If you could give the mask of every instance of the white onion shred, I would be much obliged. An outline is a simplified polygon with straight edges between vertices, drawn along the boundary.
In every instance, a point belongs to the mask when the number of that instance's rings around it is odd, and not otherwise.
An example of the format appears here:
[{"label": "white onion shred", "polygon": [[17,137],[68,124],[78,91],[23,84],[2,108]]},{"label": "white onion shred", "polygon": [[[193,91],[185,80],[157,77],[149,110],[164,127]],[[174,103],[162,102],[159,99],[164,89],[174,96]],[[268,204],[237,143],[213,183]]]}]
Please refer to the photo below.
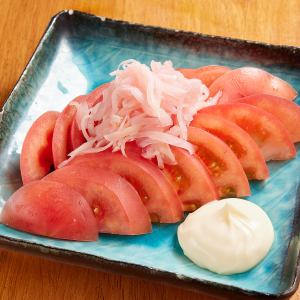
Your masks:
[{"label": "white onion shred", "polygon": [[187,129],[197,111],[204,107],[216,104],[221,94],[209,99],[209,90],[199,79],[187,79],[178,71],[174,69],[171,60],[163,63],[152,61],[150,67],[132,59],[122,62],[117,70],[109,74],[116,77],[103,92],[103,101],[90,108],[83,102],[77,107],[77,122],[87,142],[69,154],[71,160],[79,154],[99,152],[111,147],[113,152],[120,150],[125,156],[125,146],[127,142],[134,141],[142,148],[142,155],[148,159],[156,158],[159,167],[163,168],[164,164],[176,164],[175,158],[170,148],[171,145],[183,148],[193,154],[195,149],[187,140]]}]

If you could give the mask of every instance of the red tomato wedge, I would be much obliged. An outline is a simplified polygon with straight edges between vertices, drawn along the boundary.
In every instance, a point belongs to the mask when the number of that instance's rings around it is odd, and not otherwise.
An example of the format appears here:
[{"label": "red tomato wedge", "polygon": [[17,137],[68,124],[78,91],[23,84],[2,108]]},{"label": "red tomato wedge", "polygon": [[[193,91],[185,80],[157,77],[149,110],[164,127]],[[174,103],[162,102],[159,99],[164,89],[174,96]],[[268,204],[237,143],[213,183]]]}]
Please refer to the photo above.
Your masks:
[{"label": "red tomato wedge", "polygon": [[200,110],[192,122],[190,126],[201,128],[216,136],[228,145],[238,158],[249,180],[250,179],[255,179],[262,180],[269,177],[269,171],[261,151],[255,142],[247,132],[234,123],[218,115]]},{"label": "red tomato wedge", "polygon": [[252,137],[259,147],[263,154],[266,161],[271,160],[284,160],[293,158],[296,154],[296,150],[290,137],[289,133],[280,120],[268,112],[252,105],[241,103],[233,103],[231,104],[221,104],[208,107],[201,110],[201,112],[209,112],[209,113],[221,116],[235,123],[247,132]]},{"label": "red tomato wedge", "polygon": [[[85,96],[79,96],[73,100],[67,105],[59,116],[56,122],[53,135],[52,149],[54,165],[56,169],[63,161],[67,159],[67,154],[73,150],[72,145],[77,137],[71,137],[70,132],[71,134],[71,129],[77,110],[76,105],[75,107],[74,102],[79,103],[85,100]],[[73,140],[73,142],[70,141]]]},{"label": "red tomato wedge", "polygon": [[257,94],[259,95],[254,95],[242,98],[236,101],[256,106],[272,114],[280,120],[288,131],[293,142],[300,142],[300,107],[295,103],[282,98],[266,94]]},{"label": "red tomato wedge", "polygon": [[70,161],[70,165],[75,165],[96,166],[110,170],[120,175],[132,184],[139,194],[150,215],[152,222],[170,223],[174,223],[179,221],[183,218],[183,214],[181,202],[176,192],[159,168],[150,162],[141,158],[133,157],[127,158],[119,153],[98,153],[96,154],[88,154],[77,157]]},{"label": "red tomato wedge", "polygon": [[199,128],[189,127],[188,132],[188,141],[197,146],[196,155],[200,157],[210,171],[211,173],[212,179],[217,188],[219,196],[223,198],[236,196],[241,197],[250,195],[250,187],[245,173],[238,159],[233,152],[223,141],[206,131]]},{"label": "red tomato wedge", "polygon": [[19,189],[9,198],[4,206],[1,216],[1,222],[10,227],[27,232],[48,237],[61,239],[81,241],[93,241],[97,240],[98,236],[97,224],[92,211],[87,202],[79,193],[64,184],[42,180],[29,183]]},{"label": "red tomato wedge", "polygon": [[[70,127],[68,137],[68,147],[67,147],[69,152],[67,154],[71,151],[75,149],[85,142],[86,140],[83,135],[81,130],[79,129],[76,118],[77,109],[76,107],[76,111],[74,113],[73,119],[71,124]],[[73,100],[80,104],[81,103],[88,100],[88,96],[84,95],[81,95]],[[73,102],[72,100],[71,104]]]},{"label": "red tomato wedge", "polygon": [[227,103],[232,102],[239,98],[256,94],[264,93],[285,98],[289,100],[293,100],[297,97],[297,93],[293,87],[285,81],[267,72],[257,68],[249,67],[244,67],[227,72],[216,80],[213,83],[209,88],[211,96],[214,96],[218,91],[222,91],[222,96],[219,100],[219,104]]},{"label": "red tomato wedge", "polygon": [[169,178],[177,192],[182,202],[185,211],[193,211],[202,205],[210,201],[218,199],[218,196],[216,188],[212,180],[208,170],[202,161],[194,155],[190,155],[187,151],[173,146],[172,151],[175,156],[178,165],[166,165],[162,172]]},{"label": "red tomato wedge", "polygon": [[200,79],[204,85],[205,84],[208,87],[218,78],[227,72],[231,70],[230,68],[223,66],[211,65],[209,66],[201,67],[197,69],[178,69],[186,78],[191,79],[193,78]]},{"label": "red tomato wedge", "polygon": [[135,189],[122,177],[108,170],[104,170],[96,167],[86,166],[77,164],[58,169],[46,176],[43,180],[59,182],[64,183],[81,194],[87,201],[94,212],[94,216],[97,221],[99,232],[106,233],[129,235],[145,234],[151,232],[151,221],[148,212]]},{"label": "red tomato wedge", "polygon": [[33,123],[26,136],[22,148],[20,158],[20,167],[23,184],[27,184],[29,182],[40,179],[46,175],[50,170],[53,165],[52,147],[52,143],[53,133],[56,121],[60,113],[53,111],[48,111],[41,116]]}]

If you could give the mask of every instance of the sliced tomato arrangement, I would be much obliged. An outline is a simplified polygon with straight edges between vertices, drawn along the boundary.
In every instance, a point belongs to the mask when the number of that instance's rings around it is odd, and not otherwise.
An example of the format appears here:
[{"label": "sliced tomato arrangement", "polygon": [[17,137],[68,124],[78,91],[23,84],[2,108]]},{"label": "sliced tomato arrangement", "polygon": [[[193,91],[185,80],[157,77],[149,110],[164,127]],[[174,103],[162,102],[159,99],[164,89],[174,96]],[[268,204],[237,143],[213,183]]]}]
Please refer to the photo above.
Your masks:
[{"label": "sliced tomato arrangement", "polygon": [[193,79],[191,78],[199,79],[208,87],[218,78],[227,72],[231,70],[230,68],[223,66],[211,65],[209,66],[201,67],[197,69],[178,69],[186,78]]},{"label": "sliced tomato arrangement", "polygon": [[23,183],[25,184],[32,181],[40,179],[46,175],[50,170],[53,165],[52,144],[53,133],[57,118],[59,117],[59,113],[54,111],[48,111],[39,117],[33,124],[27,134],[23,143],[20,158],[20,167],[22,179]]},{"label": "sliced tomato arrangement", "polygon": [[200,111],[207,112],[221,116],[235,123],[248,133],[258,145],[264,156],[265,160],[284,160],[293,158],[296,154],[296,150],[290,137],[289,133],[280,120],[268,112],[252,105],[241,103],[233,103],[229,104],[223,104],[211,106]]},{"label": "sliced tomato arrangement", "polygon": [[69,162],[70,165],[96,166],[110,170],[120,175],[132,184],[139,194],[148,211],[153,222],[170,223],[174,223],[179,221],[183,218],[183,214],[181,202],[176,192],[160,170],[152,163],[144,159],[136,157],[125,158],[121,153],[99,153],[95,154],[88,154],[77,157]]},{"label": "sliced tomato arrangement", "polygon": [[270,113],[276,117],[282,122],[284,126],[289,132],[291,138],[293,142],[300,142],[300,107],[295,103],[283,98],[271,95],[265,94],[258,94],[238,99],[237,101],[243,103],[253,105],[262,109]]},{"label": "sliced tomato arrangement", "polygon": [[[33,124],[25,138],[20,157],[20,168],[24,186],[15,192],[7,201],[0,216],[1,223],[16,229],[35,234],[60,239],[84,241],[96,241],[99,233],[134,235],[151,233],[151,223],[176,223],[182,220],[184,211],[192,211],[209,202],[220,198],[249,196],[251,192],[248,179],[263,180],[270,177],[266,161],[292,159],[296,154],[294,143],[300,141],[300,108],[293,101],[298,93],[287,82],[260,69],[248,67],[232,70],[228,67],[212,65],[194,69],[178,69],[184,76],[179,75],[169,61],[166,65],[154,61],[149,68],[130,60],[122,63],[115,73],[116,79],[111,83],[101,85],[87,95],[79,96],[69,103],[61,113],[50,111],[39,117]],[[93,144],[87,143],[85,148],[78,148],[86,141],[81,126],[94,134]],[[220,91],[221,96],[217,105],[211,105],[209,96],[213,96]],[[133,73],[129,77],[123,76],[126,69]],[[145,76],[141,79],[138,74],[142,69]],[[66,161],[70,152],[75,149],[70,159]],[[187,79],[200,79],[202,83],[193,81]],[[211,91],[208,97],[206,86]],[[175,83],[169,78],[176,78]]]},{"label": "sliced tomato arrangement", "polygon": [[176,158],[177,165],[166,165],[163,171],[173,185],[183,204],[184,211],[193,211],[205,203],[218,199],[218,194],[215,186],[212,180],[208,169],[199,157],[190,154],[186,151],[177,147],[173,147],[172,150]]},{"label": "sliced tomato arrangement", "polygon": [[34,181],[20,188],[9,198],[5,204],[1,214],[1,223],[13,228],[39,235],[68,240],[87,241],[95,241],[98,237],[98,231],[97,224],[92,211],[85,198],[77,192],[66,185],[61,183],[46,181]]},{"label": "sliced tomato arrangement", "polygon": [[212,112],[207,112],[201,109],[190,125],[192,126],[202,128],[219,138],[229,146],[239,160],[249,180],[252,179],[262,180],[268,178],[269,172],[262,153],[257,145],[248,133],[234,123]]},{"label": "sliced tomato arrangement", "polygon": [[250,187],[245,173],[238,159],[233,152],[223,141],[206,131],[199,128],[190,127],[188,133],[188,140],[192,143],[197,146],[196,155],[200,157],[210,171],[213,180],[217,188],[219,196],[223,198],[236,196],[241,197],[250,195]]},{"label": "sliced tomato arrangement", "polygon": [[78,165],[73,165],[56,170],[45,177],[43,180],[53,181],[63,183],[80,193],[87,201],[91,207],[97,221],[99,232],[106,233],[129,235],[145,234],[151,232],[151,223],[149,215],[138,194],[134,188],[124,179],[120,176],[110,171],[95,167]]},{"label": "sliced tomato arrangement", "polygon": [[298,94],[295,90],[290,84],[283,80],[267,72],[257,68],[249,67],[244,67],[242,68],[236,69],[225,73],[214,81],[212,85],[209,88],[211,96],[214,96],[218,91],[222,91],[222,96],[219,100],[219,104],[221,104],[235,101],[236,99],[247,96],[264,93],[285,98],[289,100],[294,100]]}]

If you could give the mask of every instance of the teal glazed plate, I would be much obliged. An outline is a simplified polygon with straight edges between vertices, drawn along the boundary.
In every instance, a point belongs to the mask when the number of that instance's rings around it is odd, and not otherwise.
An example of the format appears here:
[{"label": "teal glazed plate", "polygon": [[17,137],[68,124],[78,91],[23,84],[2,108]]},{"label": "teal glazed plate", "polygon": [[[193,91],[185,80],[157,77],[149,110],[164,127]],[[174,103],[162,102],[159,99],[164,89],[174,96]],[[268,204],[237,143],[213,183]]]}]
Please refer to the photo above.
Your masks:
[{"label": "teal glazed plate", "polygon": [[[3,108],[0,126],[0,201],[2,205],[13,192],[21,186],[19,159],[22,143],[26,133],[35,119],[47,110],[62,110],[67,103],[78,95],[88,93],[99,85],[111,80],[109,73],[117,68],[120,62],[129,59],[136,59],[147,64],[152,60],[163,61],[171,59],[175,67],[198,67],[203,65],[218,64],[235,68],[247,65],[262,68],[286,80],[300,92],[300,49],[295,47],[277,46],[171,30],[134,24],[108,19],[70,10],[59,13],[52,20],[30,61]],[[178,225],[154,225],[152,234],[131,237],[102,234],[97,242],[73,242],[56,240],[28,234],[0,225],[0,242],[3,246],[44,256],[95,268],[146,278],[232,299],[251,298],[256,299],[289,297],[297,289],[299,281],[299,252],[300,206],[299,190],[300,176],[300,152],[298,147],[297,157],[289,161],[269,163],[271,178],[262,182],[251,182],[252,196],[248,198],[266,211],[274,225],[276,237],[271,250],[265,259],[250,271],[240,274],[228,276],[218,275],[198,267],[185,257],[178,244],[176,233]]]}]

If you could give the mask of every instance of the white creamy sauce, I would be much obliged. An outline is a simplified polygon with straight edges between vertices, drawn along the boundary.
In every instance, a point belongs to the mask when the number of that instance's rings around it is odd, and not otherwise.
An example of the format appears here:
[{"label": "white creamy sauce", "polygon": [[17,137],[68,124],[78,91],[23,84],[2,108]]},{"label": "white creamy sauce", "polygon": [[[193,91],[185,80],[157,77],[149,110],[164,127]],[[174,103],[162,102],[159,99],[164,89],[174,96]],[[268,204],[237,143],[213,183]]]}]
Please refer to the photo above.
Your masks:
[{"label": "white creamy sauce", "polygon": [[260,207],[253,203],[242,199],[232,198],[221,200],[213,201],[201,207],[194,212],[189,214],[186,219],[178,228],[178,239],[184,254],[196,264],[211,271],[221,274],[232,274],[244,272],[250,269],[259,263],[267,254],[271,247],[274,240],[274,232],[272,224],[268,216]]}]

